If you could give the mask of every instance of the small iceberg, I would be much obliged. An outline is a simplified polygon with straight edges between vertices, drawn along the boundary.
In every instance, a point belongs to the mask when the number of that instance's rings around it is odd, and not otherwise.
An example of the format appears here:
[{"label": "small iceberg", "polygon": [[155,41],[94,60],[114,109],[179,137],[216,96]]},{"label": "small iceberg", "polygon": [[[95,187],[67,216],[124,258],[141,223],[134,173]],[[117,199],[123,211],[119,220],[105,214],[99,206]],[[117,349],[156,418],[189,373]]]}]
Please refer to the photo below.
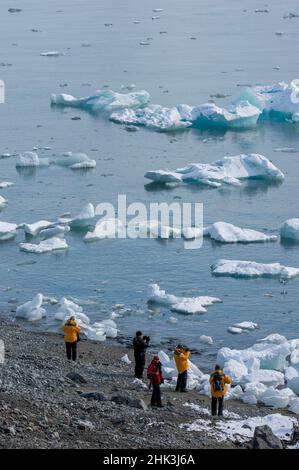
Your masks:
[{"label": "small iceberg", "polygon": [[40,56],[49,57],[58,57],[64,55],[65,55],[65,54],[59,51],[47,51],[49,52],[44,52],[40,53]]},{"label": "small iceberg", "polygon": [[108,238],[117,238],[121,233],[125,233],[124,229],[125,229],[122,223],[119,219],[104,218],[99,220],[96,225],[93,231],[89,231],[85,236],[84,241],[87,242],[92,242]]},{"label": "small iceberg", "polygon": [[288,220],[284,222],[280,229],[280,233],[281,239],[283,239],[295,242],[299,242],[299,218],[294,218],[292,219],[288,219]]},{"label": "small iceberg", "polygon": [[241,228],[232,224],[227,223],[219,221],[209,226],[204,229],[204,235],[209,237],[212,239],[222,243],[248,243],[261,242],[276,241],[278,237],[273,235],[267,235],[261,232],[250,229]]},{"label": "small iceberg", "polygon": [[213,103],[208,103],[198,106],[193,107],[191,113],[191,119],[193,127],[197,127],[202,129],[207,128],[218,128],[243,129],[249,129],[255,126],[261,113],[261,110],[246,100],[241,100],[235,105],[230,105],[227,109],[219,107]]},{"label": "small iceberg", "polygon": [[37,294],[33,299],[32,301],[29,301],[18,307],[17,306],[16,313],[16,318],[21,318],[28,321],[36,321],[41,319],[46,316],[46,310],[42,308],[43,300],[43,295],[41,294]]},{"label": "small iceberg", "polygon": [[41,230],[46,229],[53,226],[53,223],[46,220],[41,220],[32,224],[25,224],[27,223],[21,224],[17,227],[19,228],[23,228],[26,234],[27,234],[34,237],[38,235]]},{"label": "small iceberg", "polygon": [[115,92],[111,90],[98,90],[95,95],[93,95],[81,98],[76,98],[71,95],[63,94],[51,94],[51,101],[52,105],[68,106],[85,109],[92,112],[103,111],[114,112],[112,111],[128,108],[137,108],[146,105],[148,102],[150,97],[149,93],[143,90],[124,94]]},{"label": "small iceberg", "polygon": [[18,227],[16,224],[9,223],[0,221],[0,241],[4,241],[12,239],[16,236],[16,231]]},{"label": "small iceberg", "polygon": [[243,321],[243,322],[233,325],[234,327],[239,328],[243,330],[247,330],[251,331],[257,329],[259,327],[258,324],[250,321]]},{"label": "small iceberg", "polygon": [[39,233],[40,239],[43,240],[50,238],[57,237],[64,237],[64,235],[70,231],[70,227],[67,225],[55,225],[55,226],[48,228],[42,229]]},{"label": "small iceberg", "polygon": [[94,223],[95,211],[93,204],[89,203],[88,203],[77,216],[70,220],[69,222],[71,229],[83,229],[87,228]]},{"label": "small iceberg", "polygon": [[199,338],[200,342],[205,343],[211,345],[213,344],[213,340],[212,337],[204,335],[201,335]]},{"label": "small iceberg", "polygon": [[277,263],[266,264],[249,261],[247,261],[220,259],[220,260],[211,266],[212,274],[216,276],[225,276],[251,278],[261,277],[290,279],[298,275],[299,275],[299,268],[288,267]]},{"label": "small iceberg", "polygon": [[21,251],[29,252],[32,253],[41,254],[59,250],[63,250],[68,248],[68,246],[67,242],[63,239],[57,237],[53,237],[40,242],[40,243],[36,244],[28,243],[20,243],[19,246]]},{"label": "small iceberg", "polygon": [[96,166],[96,161],[91,159],[84,153],[79,153],[67,152],[61,157],[54,159],[50,160],[52,161],[50,162],[56,165],[68,167],[72,169],[82,169],[95,168]]},{"label": "small iceberg", "polygon": [[5,181],[1,181],[0,184],[0,189],[4,189],[10,187],[14,185],[14,183]]},{"label": "small iceberg", "polygon": [[205,307],[213,304],[222,302],[219,298],[206,296],[190,297],[178,297],[171,294],[167,294],[164,290],[160,289],[159,284],[151,284],[149,287],[148,301],[153,302],[170,307],[171,311],[173,311],[184,314],[192,314],[203,313],[207,312]]},{"label": "small iceberg", "polygon": [[44,158],[40,159],[37,153],[35,152],[25,152],[23,153],[18,155],[16,165],[16,167],[31,167],[46,166],[50,165],[48,159]]},{"label": "small iceberg", "polygon": [[209,164],[197,163],[190,164],[186,167],[180,168],[174,171],[164,170],[149,171],[145,174],[145,178],[149,179],[155,182],[164,183],[197,183],[214,187],[218,187],[223,184],[234,185],[241,185],[240,180],[247,179],[258,179],[276,181],[283,181],[284,175],[272,162],[262,155],[254,154],[242,154],[237,156],[227,157]]}]

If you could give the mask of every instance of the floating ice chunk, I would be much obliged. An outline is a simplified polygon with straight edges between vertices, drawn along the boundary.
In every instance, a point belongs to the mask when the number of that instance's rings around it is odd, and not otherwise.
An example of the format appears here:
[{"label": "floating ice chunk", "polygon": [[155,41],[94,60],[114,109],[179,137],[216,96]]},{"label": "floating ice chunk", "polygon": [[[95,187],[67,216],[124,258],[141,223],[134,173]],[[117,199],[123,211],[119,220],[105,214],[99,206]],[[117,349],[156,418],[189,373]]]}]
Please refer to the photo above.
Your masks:
[{"label": "floating ice chunk", "polygon": [[51,104],[56,105],[69,106],[81,108],[91,111],[109,111],[111,112],[115,110],[127,108],[134,108],[145,105],[148,103],[150,96],[148,92],[142,90],[125,94],[118,93],[111,90],[98,90],[96,94],[78,99],[70,95],[62,94],[51,94]]},{"label": "floating ice chunk", "polygon": [[71,219],[70,223],[70,227],[73,229],[77,229],[86,228],[92,225],[95,214],[94,206],[90,203],[85,206],[82,210],[75,218]]},{"label": "floating ice chunk", "polygon": [[190,121],[183,121],[181,115],[176,107],[170,108],[163,107],[159,105],[152,105],[147,107],[135,110],[131,109],[124,109],[123,111],[115,112],[110,116],[110,120],[121,124],[145,126],[145,127],[161,131],[170,131],[184,129],[192,125]]},{"label": "floating ice chunk", "polygon": [[186,314],[190,314],[203,313],[207,311],[204,307],[212,305],[214,303],[220,303],[222,302],[219,298],[206,296],[198,296],[200,297],[188,298],[184,298],[178,299],[178,302],[171,306],[171,310],[174,311]]},{"label": "floating ice chunk", "polygon": [[73,169],[88,168],[93,168],[97,165],[96,164],[95,160],[91,160],[85,153],[79,153],[67,152],[61,157],[50,160],[52,161],[50,162],[60,166],[64,166],[69,167]]},{"label": "floating ice chunk", "polygon": [[193,127],[208,128],[214,127],[219,128],[247,129],[255,126],[261,113],[260,109],[246,100],[243,101],[239,100],[236,105],[232,105],[227,109],[219,107],[213,103],[206,103],[199,106],[196,106],[192,109],[191,116]]},{"label": "floating ice chunk", "polygon": [[213,344],[213,340],[212,337],[204,335],[201,335],[199,338],[199,340],[203,343],[209,344],[209,345]]},{"label": "floating ice chunk", "polygon": [[58,57],[64,55],[65,55],[65,54],[59,51],[49,51],[47,52],[43,52],[39,55],[46,57]]},{"label": "floating ice chunk", "polygon": [[292,218],[294,219],[289,219],[281,226],[280,233],[282,239],[290,240],[292,241],[299,242],[299,218]]},{"label": "floating ice chunk", "polygon": [[217,262],[211,266],[211,270],[213,275],[220,276],[226,276],[250,278],[258,277],[275,278],[280,278],[289,279],[299,275],[299,268],[296,268],[284,266],[279,263],[266,264],[250,261],[230,260],[222,259]]},{"label": "floating ice chunk", "polygon": [[149,287],[148,300],[152,302],[155,302],[160,304],[169,306],[170,305],[177,303],[178,298],[175,296],[170,294],[166,294],[166,291],[161,289],[160,288],[158,284],[151,284]]},{"label": "floating ice chunk", "polygon": [[178,320],[176,317],[172,316],[171,315],[168,319],[168,322],[174,324],[175,324],[179,321]]},{"label": "floating ice chunk", "polygon": [[68,248],[68,245],[65,240],[57,237],[54,237],[47,239],[37,244],[27,243],[20,243],[19,246],[21,251],[29,252],[39,254],[50,252],[52,251],[63,250]]},{"label": "floating ice chunk", "polygon": [[239,334],[243,333],[243,330],[240,328],[238,328],[230,326],[231,327],[228,327],[227,331],[232,334]]},{"label": "floating ice chunk", "polygon": [[3,182],[0,182],[0,189],[4,189],[10,187],[14,185],[14,183],[5,181],[1,181]]},{"label": "floating ice chunk", "polygon": [[127,364],[131,364],[132,361],[130,360],[127,354],[125,355],[121,358],[121,361]]},{"label": "floating ice chunk", "polygon": [[231,224],[219,221],[213,224],[205,229],[204,234],[217,241],[224,243],[234,243],[238,242],[243,243],[257,242],[276,241],[278,236],[269,236],[261,232],[250,229],[244,229]]},{"label": "floating ice chunk", "polygon": [[120,234],[124,232],[124,227],[122,223],[119,219],[113,219],[105,218],[99,220],[96,225],[93,231],[88,232],[83,240],[87,242],[92,242],[103,239],[108,238],[117,238]]},{"label": "floating ice chunk", "polygon": [[7,200],[3,197],[0,195],[0,209],[4,208],[7,204]]},{"label": "floating ice chunk", "polygon": [[54,237],[64,237],[64,235],[70,231],[70,228],[66,225],[57,225],[55,226],[50,228],[42,229],[39,234],[40,238],[43,240]]},{"label": "floating ice chunk", "polygon": [[35,152],[25,152],[23,153],[18,155],[17,161],[16,163],[16,167],[31,167],[46,166],[50,165],[48,159],[44,158],[40,159],[37,153]]},{"label": "floating ice chunk", "polygon": [[189,240],[202,237],[203,235],[203,229],[198,227],[186,227],[188,228],[184,228],[182,232],[183,237],[187,240]]},{"label": "floating ice chunk", "polygon": [[174,171],[164,170],[150,171],[145,174],[145,177],[153,181],[166,183],[175,182],[198,183],[212,185],[217,187],[223,183],[230,184],[234,184],[239,182],[239,180],[252,178],[270,180],[275,180],[280,181],[284,179],[283,173],[277,168],[264,156],[256,154],[250,154],[248,155],[242,154],[234,157],[227,157],[210,164],[192,164]]},{"label": "floating ice chunk", "polygon": [[258,328],[258,324],[253,322],[247,321],[243,321],[245,322],[238,323],[234,325],[233,326],[237,328],[241,328],[243,330],[254,330]]},{"label": "floating ice chunk", "polygon": [[298,80],[294,80],[289,84],[282,82],[269,86],[257,86],[243,90],[234,102],[237,103],[241,100],[247,100],[254,106],[258,107],[262,113],[262,117],[267,119],[282,120],[286,120],[296,122],[299,110],[299,99],[298,101],[299,89]]},{"label": "floating ice chunk", "polygon": [[5,222],[1,222],[0,220],[0,241],[4,241],[9,240],[15,237],[16,235],[16,231],[18,226],[15,224]]},{"label": "floating ice chunk", "polygon": [[16,317],[18,318],[22,318],[28,321],[36,321],[41,319],[46,316],[46,310],[41,307],[43,302],[43,295],[41,294],[37,294],[33,299],[32,301],[29,301],[17,307],[16,313]]},{"label": "floating ice chunk", "polygon": [[53,223],[46,220],[42,220],[32,224],[25,224],[27,223],[21,224],[20,223],[19,228],[23,228],[26,234],[33,236],[37,236],[41,230],[46,229],[47,229],[53,226]]},{"label": "floating ice chunk", "polygon": [[258,340],[257,342],[260,343],[270,343],[278,345],[282,344],[287,343],[287,339],[283,336],[279,334],[275,333],[276,334],[271,334],[264,338]]}]

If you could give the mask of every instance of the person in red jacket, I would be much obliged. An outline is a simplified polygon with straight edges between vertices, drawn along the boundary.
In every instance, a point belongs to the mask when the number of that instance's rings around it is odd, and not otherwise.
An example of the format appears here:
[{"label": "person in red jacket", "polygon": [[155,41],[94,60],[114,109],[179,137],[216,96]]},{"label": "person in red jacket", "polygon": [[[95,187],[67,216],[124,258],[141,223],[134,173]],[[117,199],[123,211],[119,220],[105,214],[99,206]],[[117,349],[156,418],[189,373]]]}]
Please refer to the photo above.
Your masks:
[{"label": "person in red jacket", "polygon": [[160,385],[165,382],[164,381],[162,374],[162,365],[159,359],[159,355],[155,355],[148,369],[148,377],[150,381],[150,385],[151,387],[152,385],[153,389],[151,400],[151,406],[153,407],[155,406],[161,408],[163,407],[161,400],[161,394]]}]

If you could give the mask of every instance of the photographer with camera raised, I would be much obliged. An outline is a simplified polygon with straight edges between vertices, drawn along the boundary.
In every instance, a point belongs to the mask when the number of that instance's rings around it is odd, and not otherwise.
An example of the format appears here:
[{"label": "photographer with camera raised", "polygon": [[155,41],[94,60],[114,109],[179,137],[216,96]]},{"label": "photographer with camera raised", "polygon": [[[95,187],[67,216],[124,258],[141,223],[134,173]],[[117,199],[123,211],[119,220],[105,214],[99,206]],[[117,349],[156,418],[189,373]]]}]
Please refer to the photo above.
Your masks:
[{"label": "photographer with camera raised", "polygon": [[177,383],[176,387],[176,391],[182,392],[186,392],[187,382],[187,373],[189,366],[188,359],[190,355],[190,349],[181,345],[178,345],[175,350],[174,353],[173,357],[175,361],[178,373]]},{"label": "photographer with camera raised", "polygon": [[136,334],[135,338],[133,340],[134,353],[135,361],[135,378],[142,379],[145,366],[146,354],[146,350],[149,346],[150,337],[148,336],[143,335],[141,331],[137,331]]}]

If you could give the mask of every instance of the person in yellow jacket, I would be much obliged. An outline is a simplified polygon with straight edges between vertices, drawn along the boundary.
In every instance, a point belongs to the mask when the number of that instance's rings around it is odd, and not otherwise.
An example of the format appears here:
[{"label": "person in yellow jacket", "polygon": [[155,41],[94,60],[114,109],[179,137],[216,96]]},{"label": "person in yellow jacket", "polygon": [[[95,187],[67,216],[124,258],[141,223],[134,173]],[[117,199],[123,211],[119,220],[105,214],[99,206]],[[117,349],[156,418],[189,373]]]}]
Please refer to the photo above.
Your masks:
[{"label": "person in yellow jacket", "polygon": [[66,349],[67,359],[70,360],[76,361],[77,353],[77,343],[79,339],[79,334],[81,330],[81,328],[76,324],[75,319],[72,315],[69,319],[64,326],[65,338]]},{"label": "person in yellow jacket", "polygon": [[228,375],[225,375],[219,365],[216,365],[214,371],[210,377],[210,384],[212,403],[211,401],[212,416],[215,416],[217,413],[217,404],[218,406],[218,416],[223,416],[223,407],[224,397],[227,392],[227,384],[231,384],[232,380]]},{"label": "person in yellow jacket", "polygon": [[187,380],[187,373],[189,366],[188,359],[190,355],[190,351],[189,349],[182,346],[183,345],[178,345],[175,350],[173,356],[173,357],[175,361],[178,373],[177,383],[176,387],[176,391],[182,392],[186,392]]}]

